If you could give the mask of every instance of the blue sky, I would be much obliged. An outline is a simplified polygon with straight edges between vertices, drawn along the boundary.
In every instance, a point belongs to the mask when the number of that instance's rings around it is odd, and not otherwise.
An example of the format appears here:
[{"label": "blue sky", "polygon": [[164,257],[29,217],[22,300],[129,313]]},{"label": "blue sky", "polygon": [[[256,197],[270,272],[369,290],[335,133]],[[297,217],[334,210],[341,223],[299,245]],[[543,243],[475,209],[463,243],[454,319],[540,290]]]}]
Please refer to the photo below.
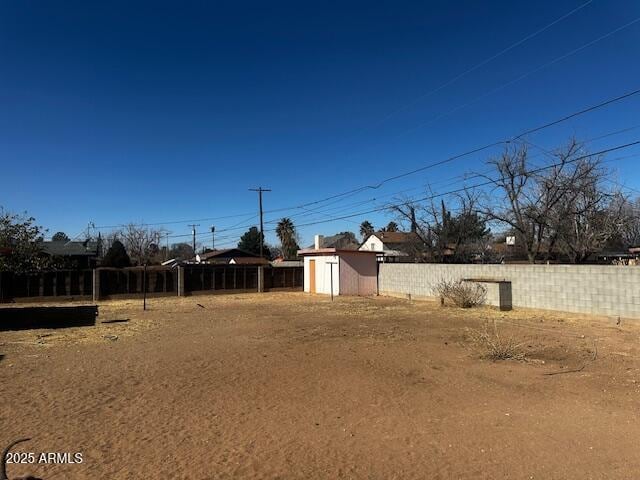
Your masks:
[{"label": "blue sky", "polygon": [[[266,211],[308,203],[395,175],[517,133],[640,87],[640,21],[572,54],[574,50],[640,17],[640,2],[594,0],[550,28],[431,95],[426,95],[465,71],[584,4],[586,0],[536,2],[225,2],[4,2],[0,3],[0,205],[13,212],[27,211],[52,232],[62,230],[75,237],[91,220],[98,227],[131,222],[185,222],[165,225],[175,235],[189,235],[188,220],[198,219],[202,233],[213,223],[220,232],[219,246],[235,243],[245,227],[256,221],[257,196],[247,189],[261,185],[273,190],[265,195]],[[300,225],[372,209],[398,195],[423,195],[426,183],[437,193],[463,185],[451,177],[479,170],[494,150],[481,153],[355,194],[312,206],[322,211],[313,213],[297,208],[265,214],[267,222],[286,215]],[[547,148],[559,146],[572,135],[587,139],[640,124],[640,95],[530,136],[531,140]],[[352,230],[366,217],[379,227],[392,218],[383,212],[301,227],[302,244],[311,243],[313,234]],[[621,183],[640,190],[635,156],[609,162]],[[588,144],[592,151],[640,139],[640,128]],[[640,147],[613,154],[609,158],[639,154]],[[211,234],[203,233],[198,239],[208,243]]]}]

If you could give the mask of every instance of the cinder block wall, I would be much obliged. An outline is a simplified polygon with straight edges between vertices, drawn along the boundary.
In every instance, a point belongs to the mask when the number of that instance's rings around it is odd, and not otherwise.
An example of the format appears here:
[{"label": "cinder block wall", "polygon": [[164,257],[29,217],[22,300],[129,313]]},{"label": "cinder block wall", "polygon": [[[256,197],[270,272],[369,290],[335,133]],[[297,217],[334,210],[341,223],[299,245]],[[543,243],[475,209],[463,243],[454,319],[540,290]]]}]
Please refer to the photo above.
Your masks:
[{"label": "cinder block wall", "polygon": [[[433,288],[442,279],[455,280],[463,278],[487,278],[512,281],[513,306],[632,318],[640,318],[640,267],[563,265],[460,265],[438,264],[381,264],[379,272],[379,290],[381,294],[408,294],[419,297],[434,297]],[[497,306],[497,285],[485,284],[488,289],[487,302]]]}]

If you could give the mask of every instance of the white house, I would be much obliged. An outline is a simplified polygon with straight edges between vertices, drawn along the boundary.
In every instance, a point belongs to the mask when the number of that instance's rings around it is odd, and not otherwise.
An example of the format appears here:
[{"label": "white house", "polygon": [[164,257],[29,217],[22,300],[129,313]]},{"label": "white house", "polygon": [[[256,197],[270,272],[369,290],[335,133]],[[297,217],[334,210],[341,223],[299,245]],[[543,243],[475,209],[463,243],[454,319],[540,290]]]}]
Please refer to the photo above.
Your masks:
[{"label": "white house", "polygon": [[419,238],[414,232],[375,232],[367,237],[362,243],[359,248],[360,251],[368,251],[377,252],[377,258],[379,262],[405,262],[412,261],[410,253],[420,242]]}]

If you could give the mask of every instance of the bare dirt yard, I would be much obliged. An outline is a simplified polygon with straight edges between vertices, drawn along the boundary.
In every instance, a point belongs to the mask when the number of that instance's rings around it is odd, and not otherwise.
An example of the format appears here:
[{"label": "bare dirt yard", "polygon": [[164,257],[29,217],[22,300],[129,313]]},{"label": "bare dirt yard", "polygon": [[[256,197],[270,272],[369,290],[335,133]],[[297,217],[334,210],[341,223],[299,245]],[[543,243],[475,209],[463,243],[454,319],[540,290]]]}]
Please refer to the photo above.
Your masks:
[{"label": "bare dirt yard", "polygon": [[[139,300],[101,302],[98,326],[65,329],[0,332],[0,449],[16,438],[32,437],[14,451],[83,453],[83,463],[8,465],[9,478],[30,473],[45,479],[340,479],[640,479],[640,327],[630,322],[523,310],[503,313],[489,308],[462,310],[392,298],[324,298],[294,292],[153,299],[144,313]],[[502,343],[513,338],[516,359],[491,361],[478,338],[488,320],[491,333],[495,324]]]}]

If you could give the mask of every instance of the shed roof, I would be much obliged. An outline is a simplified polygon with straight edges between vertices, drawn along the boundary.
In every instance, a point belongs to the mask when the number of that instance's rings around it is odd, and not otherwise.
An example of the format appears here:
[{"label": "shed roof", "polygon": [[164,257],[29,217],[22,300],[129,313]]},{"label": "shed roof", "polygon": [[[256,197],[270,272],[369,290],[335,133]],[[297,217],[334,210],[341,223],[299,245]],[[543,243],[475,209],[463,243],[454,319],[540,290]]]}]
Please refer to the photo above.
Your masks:
[{"label": "shed roof", "polygon": [[298,255],[305,256],[309,256],[318,255],[316,256],[328,255],[353,254],[376,255],[380,252],[365,250],[337,249],[335,248],[322,248],[318,249],[308,248],[306,249],[298,250]]}]

